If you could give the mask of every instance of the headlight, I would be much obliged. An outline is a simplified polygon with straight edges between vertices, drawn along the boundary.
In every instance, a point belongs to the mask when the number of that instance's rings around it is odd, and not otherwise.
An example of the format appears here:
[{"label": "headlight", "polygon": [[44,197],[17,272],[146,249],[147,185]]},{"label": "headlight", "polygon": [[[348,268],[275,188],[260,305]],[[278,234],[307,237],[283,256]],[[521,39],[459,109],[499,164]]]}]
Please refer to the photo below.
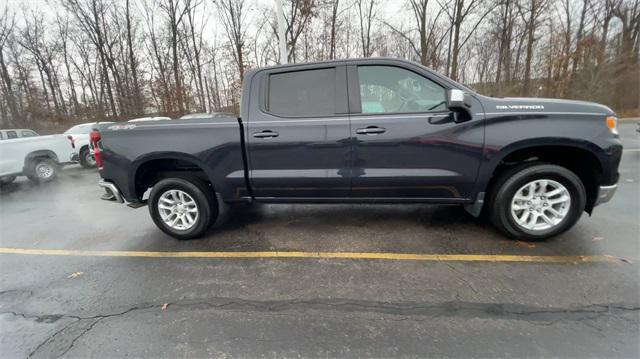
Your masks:
[{"label": "headlight", "polygon": [[616,135],[618,135],[618,118],[615,116],[607,116],[605,122],[606,122],[606,126],[609,128],[610,132]]}]

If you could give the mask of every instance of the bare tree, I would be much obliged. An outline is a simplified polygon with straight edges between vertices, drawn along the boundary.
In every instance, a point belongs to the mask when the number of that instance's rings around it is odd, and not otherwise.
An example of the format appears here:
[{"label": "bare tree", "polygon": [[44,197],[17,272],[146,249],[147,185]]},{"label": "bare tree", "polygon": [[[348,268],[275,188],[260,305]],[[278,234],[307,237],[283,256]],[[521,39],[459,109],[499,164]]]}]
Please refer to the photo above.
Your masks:
[{"label": "bare tree", "polygon": [[371,44],[371,38],[372,24],[376,14],[376,0],[356,0],[358,12],[360,35],[362,54],[363,57],[370,57],[372,53]]},{"label": "bare tree", "polygon": [[139,84],[138,67],[138,60],[134,50],[133,35],[134,31],[133,26],[133,20],[131,12],[130,0],[126,0],[125,5],[126,35],[126,40],[129,66],[133,83],[133,113],[139,115],[143,113],[143,105],[141,89]]},{"label": "bare tree", "polygon": [[[316,6],[316,0],[290,0],[285,9],[285,23],[286,21],[285,35],[287,39],[288,51],[288,57],[289,61],[296,62],[296,45],[300,36],[308,25],[315,14]],[[273,28],[275,33],[275,25]]]},{"label": "bare tree", "polygon": [[244,0],[220,0],[216,2],[219,10],[224,28],[230,43],[233,48],[232,54],[238,68],[239,76],[241,81],[243,80],[245,67],[244,60],[245,30],[246,13],[245,2]]},{"label": "bare tree", "polygon": [[449,46],[449,54],[447,57],[447,73],[452,79],[457,80],[458,76],[458,61],[460,54],[462,48],[470,38],[484,19],[493,9],[489,7],[481,14],[476,17],[474,25],[470,26],[466,36],[462,38],[463,25],[470,16],[475,15],[475,12],[480,9],[483,2],[479,0],[469,0],[467,4],[464,0],[455,0],[444,4],[439,2],[441,7],[449,17],[451,24]]},{"label": "bare tree", "polygon": [[182,76],[180,66],[179,49],[179,37],[180,27],[184,18],[189,12],[193,4],[191,0],[163,0],[157,5],[165,14],[167,18],[167,23],[170,38],[169,42],[172,56],[172,62],[173,76],[175,91],[175,101],[177,105],[177,114],[181,115],[185,113],[184,102],[184,90],[182,82]]},{"label": "bare tree", "polygon": [[498,50],[498,55],[495,81],[498,87],[499,92],[503,78],[508,84],[511,80],[511,45],[515,20],[514,15],[515,0],[500,0],[497,5],[498,18],[497,25],[497,37],[499,45]]},{"label": "bare tree", "polygon": [[528,6],[519,5],[519,12],[523,19],[526,29],[526,52],[524,76],[522,91],[523,95],[529,95],[531,91],[531,72],[534,44],[537,39],[536,36],[536,32],[538,29],[540,17],[542,16],[548,3],[547,0],[528,0]]},{"label": "bare tree", "polygon": [[12,78],[9,72],[6,60],[4,55],[7,43],[9,39],[13,34],[13,31],[15,27],[15,14],[10,14],[8,8],[6,6],[0,19],[0,76],[2,79],[2,88],[3,96],[6,100],[11,117],[7,124],[10,125],[20,117],[15,97]]},{"label": "bare tree", "polygon": [[336,30],[338,26],[338,20],[340,1],[338,0],[330,0],[331,12],[330,30],[329,51],[329,59],[335,59],[336,55]]},{"label": "bare tree", "polygon": [[168,52],[163,48],[157,32],[154,11],[147,3],[144,7],[145,13],[145,19],[147,30],[147,36],[148,40],[146,44],[149,53],[152,60],[151,64],[153,71],[152,83],[159,83],[159,90],[152,86],[151,89],[154,93],[153,97],[159,104],[160,109],[165,113],[174,113],[174,109],[173,105],[175,98],[171,95],[169,87],[169,74],[167,70]]}]

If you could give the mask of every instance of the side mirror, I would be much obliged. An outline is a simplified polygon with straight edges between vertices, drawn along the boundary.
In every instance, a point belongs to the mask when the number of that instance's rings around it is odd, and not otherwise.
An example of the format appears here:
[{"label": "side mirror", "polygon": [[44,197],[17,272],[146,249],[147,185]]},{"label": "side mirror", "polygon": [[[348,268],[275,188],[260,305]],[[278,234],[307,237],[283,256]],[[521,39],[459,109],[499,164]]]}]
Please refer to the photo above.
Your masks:
[{"label": "side mirror", "polygon": [[468,121],[472,119],[471,107],[472,105],[472,100],[471,96],[467,93],[461,90],[457,89],[452,89],[448,91],[448,95],[447,104],[449,109],[454,111],[451,112],[453,122],[460,123]]},{"label": "side mirror", "polygon": [[472,105],[472,101],[471,96],[467,93],[461,90],[457,89],[452,89],[448,91],[447,107],[451,109],[460,109],[469,112]]}]

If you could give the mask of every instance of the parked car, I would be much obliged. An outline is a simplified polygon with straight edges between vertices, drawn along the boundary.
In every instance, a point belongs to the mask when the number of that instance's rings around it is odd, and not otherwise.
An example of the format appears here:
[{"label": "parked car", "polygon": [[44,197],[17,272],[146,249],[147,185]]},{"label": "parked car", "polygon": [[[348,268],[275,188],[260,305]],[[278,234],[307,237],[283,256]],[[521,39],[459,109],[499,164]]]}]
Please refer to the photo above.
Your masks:
[{"label": "parked car", "polygon": [[[78,161],[78,157],[73,140],[70,136],[60,135],[36,136],[27,136],[20,138],[13,138],[0,141],[0,184],[7,184],[13,182],[17,176],[23,175],[28,177],[32,182],[47,182],[53,180],[57,175],[61,167],[65,164]],[[13,130],[3,130],[0,132],[15,131]]]},{"label": "parked car", "polygon": [[[615,192],[622,150],[616,115],[610,108],[596,103],[553,99],[485,97],[446,77],[415,63],[394,59],[362,59],[269,67],[248,71],[244,78],[240,117],[119,125],[113,125],[91,135],[98,148],[96,155],[106,199],[135,206],[148,205],[152,219],[161,230],[180,240],[202,236],[218,214],[218,201],[281,203],[431,203],[463,205],[474,217],[484,212],[499,230],[511,237],[537,241],[557,235],[575,225],[584,210],[591,214],[596,206],[610,200]],[[148,199],[143,195],[151,188]]]},{"label": "parked car", "polygon": [[20,138],[28,137],[32,137],[39,136],[35,131],[28,129],[7,129],[5,130],[0,130],[0,140]]},{"label": "parked car", "polygon": [[214,118],[229,117],[233,118],[235,116],[231,113],[223,112],[212,112],[208,113],[198,113],[188,114],[181,117],[180,116],[180,120],[189,119],[199,119]]},{"label": "parked car", "polygon": [[75,143],[75,145],[78,150],[80,163],[83,167],[88,168],[95,167],[95,161],[92,150],[90,147],[89,134],[96,125],[115,123],[106,121],[104,122],[94,122],[78,124],[65,131],[64,134],[71,137]]},{"label": "parked car", "polygon": [[157,121],[162,121],[171,120],[171,118],[169,117],[142,117],[144,118],[140,118],[132,119],[126,122],[138,122]]}]

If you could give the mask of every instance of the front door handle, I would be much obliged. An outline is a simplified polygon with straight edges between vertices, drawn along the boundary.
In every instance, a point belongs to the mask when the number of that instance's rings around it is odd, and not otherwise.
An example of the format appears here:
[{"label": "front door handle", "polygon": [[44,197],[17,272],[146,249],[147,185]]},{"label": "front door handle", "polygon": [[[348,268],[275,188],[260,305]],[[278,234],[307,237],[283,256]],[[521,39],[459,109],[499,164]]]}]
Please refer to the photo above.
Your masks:
[{"label": "front door handle", "polygon": [[264,130],[260,132],[253,133],[253,137],[258,138],[274,138],[279,136],[278,132],[273,131],[269,130]]},{"label": "front door handle", "polygon": [[386,130],[385,128],[376,126],[367,126],[369,127],[356,129],[356,133],[358,134],[373,135],[381,134],[385,132]]}]

